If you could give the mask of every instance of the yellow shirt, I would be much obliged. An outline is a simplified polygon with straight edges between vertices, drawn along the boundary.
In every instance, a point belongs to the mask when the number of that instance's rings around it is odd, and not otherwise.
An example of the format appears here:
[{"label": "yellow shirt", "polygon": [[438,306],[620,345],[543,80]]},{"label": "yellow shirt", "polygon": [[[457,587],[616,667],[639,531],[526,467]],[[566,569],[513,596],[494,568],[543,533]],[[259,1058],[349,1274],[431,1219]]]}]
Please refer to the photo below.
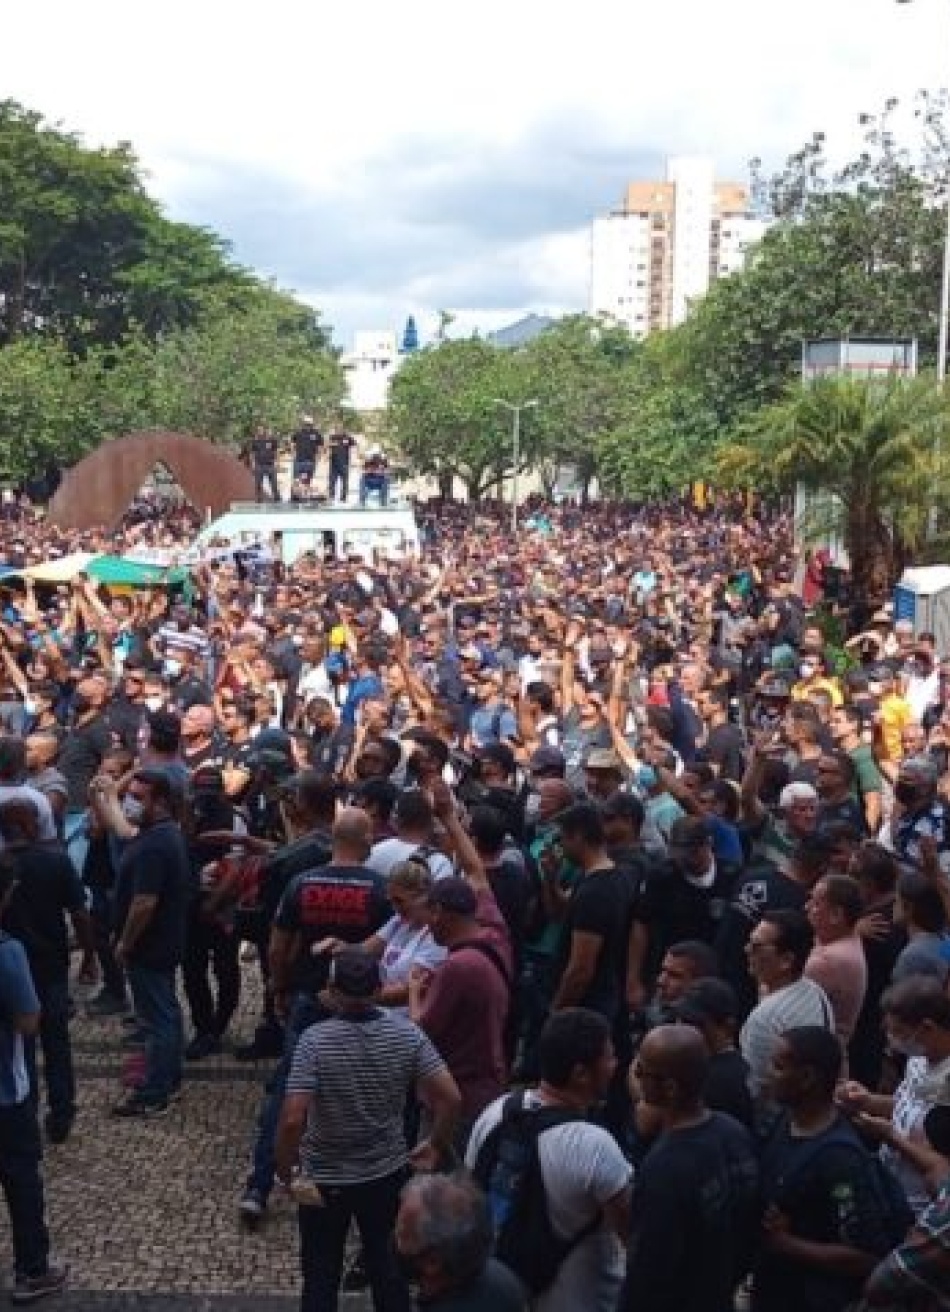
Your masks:
[{"label": "yellow shirt", "polygon": [[901,737],[902,729],[915,720],[912,710],[906,699],[897,694],[891,694],[881,699],[880,705],[881,727],[883,743],[887,760],[897,764],[903,755]]},{"label": "yellow shirt", "polygon": [[826,692],[831,698],[834,706],[842,706],[844,699],[837,680],[828,678],[819,678],[808,680],[801,680],[792,686],[791,693],[792,701],[806,701],[810,692],[818,690]]}]

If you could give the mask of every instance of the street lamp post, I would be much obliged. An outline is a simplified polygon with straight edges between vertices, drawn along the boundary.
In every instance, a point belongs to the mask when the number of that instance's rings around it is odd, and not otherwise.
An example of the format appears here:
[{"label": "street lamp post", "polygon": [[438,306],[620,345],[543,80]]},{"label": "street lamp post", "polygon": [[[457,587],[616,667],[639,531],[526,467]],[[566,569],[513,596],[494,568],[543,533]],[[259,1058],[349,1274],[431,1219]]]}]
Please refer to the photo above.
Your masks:
[{"label": "street lamp post", "polygon": [[512,415],[512,453],[513,457],[512,480],[511,530],[513,536],[517,534],[518,526],[518,465],[520,457],[520,434],[521,416],[522,410],[538,407],[538,399],[532,399],[516,404],[500,398],[494,398],[493,403],[503,407],[510,411]]},{"label": "street lamp post", "polygon": [[[947,181],[948,192],[946,204],[946,224],[944,245],[938,343],[937,374],[939,382],[943,383],[946,377],[948,341],[950,334],[950,180]],[[913,4],[913,0],[895,0],[899,4]]]}]

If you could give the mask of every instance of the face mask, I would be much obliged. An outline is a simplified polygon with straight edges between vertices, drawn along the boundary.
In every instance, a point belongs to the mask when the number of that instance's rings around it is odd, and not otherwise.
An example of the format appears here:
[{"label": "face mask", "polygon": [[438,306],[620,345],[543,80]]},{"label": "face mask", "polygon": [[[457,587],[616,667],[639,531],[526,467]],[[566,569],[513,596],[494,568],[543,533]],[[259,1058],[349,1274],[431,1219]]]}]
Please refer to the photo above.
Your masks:
[{"label": "face mask", "polygon": [[166,677],[173,679],[177,678],[181,675],[182,671],[181,663],[177,659],[169,658],[164,663],[164,672]]},{"label": "face mask", "polygon": [[637,783],[640,788],[646,791],[653,789],[656,785],[657,781],[657,774],[656,770],[653,766],[643,765],[637,770]]},{"label": "face mask", "polygon": [[815,672],[815,667],[809,663],[802,663],[799,667],[799,671],[801,678],[806,679],[812,677]]},{"label": "face mask", "polygon": [[539,817],[541,804],[540,795],[533,793],[528,796],[525,805],[525,818],[528,823],[536,823]]},{"label": "face mask", "polygon": [[894,794],[897,801],[904,806],[913,805],[917,798],[917,790],[916,785],[911,782],[907,781],[898,780],[894,788]]},{"label": "face mask", "polygon": [[123,800],[122,808],[125,819],[132,825],[138,827],[142,826],[144,818],[144,807],[140,800],[130,796]]},{"label": "face mask", "polygon": [[38,708],[37,702],[31,698],[25,698],[23,704],[23,708],[27,715],[33,715],[37,714]]},{"label": "face mask", "polygon": [[145,705],[150,712],[155,712],[162,708],[163,702],[163,698],[159,695],[152,695],[145,698]]},{"label": "face mask", "polygon": [[294,634],[291,639],[292,645],[296,648],[300,648],[303,644],[304,639],[302,635],[298,634]]}]

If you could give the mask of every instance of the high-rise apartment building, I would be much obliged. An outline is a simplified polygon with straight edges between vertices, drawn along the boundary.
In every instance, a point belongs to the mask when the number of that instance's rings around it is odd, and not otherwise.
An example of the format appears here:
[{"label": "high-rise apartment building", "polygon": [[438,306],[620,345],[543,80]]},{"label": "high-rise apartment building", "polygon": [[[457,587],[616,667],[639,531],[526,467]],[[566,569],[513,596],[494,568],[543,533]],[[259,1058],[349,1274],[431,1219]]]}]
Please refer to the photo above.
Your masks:
[{"label": "high-rise apartment building", "polygon": [[666,181],[629,183],[620,211],[593,220],[591,256],[591,314],[606,314],[638,336],[682,322],[693,303],[704,295],[712,281],[741,269],[749,248],[761,239],[767,223],[750,215],[747,190],[739,184],[715,182],[712,160],[698,157],[678,157],[668,160]]}]

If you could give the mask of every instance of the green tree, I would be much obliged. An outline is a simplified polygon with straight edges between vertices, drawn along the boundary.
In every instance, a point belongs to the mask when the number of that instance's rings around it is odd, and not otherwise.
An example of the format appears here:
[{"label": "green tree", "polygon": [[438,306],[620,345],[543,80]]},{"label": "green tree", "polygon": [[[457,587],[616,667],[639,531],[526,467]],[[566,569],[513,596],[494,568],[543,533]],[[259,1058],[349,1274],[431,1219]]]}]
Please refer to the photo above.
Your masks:
[{"label": "green tree", "polygon": [[585,495],[597,468],[601,440],[619,423],[626,378],[641,348],[625,329],[582,315],[564,317],[515,353],[524,376],[524,393],[538,399],[538,406],[531,416],[533,441],[527,450],[550,490],[560,465],[573,463]]},{"label": "green tree", "polygon": [[[518,403],[531,397],[519,354],[502,351],[477,337],[445,341],[419,351],[406,360],[392,381],[387,422],[389,434],[414,472],[437,479],[442,493],[447,496],[454,477],[464,482],[470,499],[476,499],[498,485],[511,466],[511,414],[495,403],[497,397]],[[529,468],[538,457],[534,410],[524,414],[519,470]]]},{"label": "green tree", "polygon": [[60,338],[75,353],[97,344],[116,344],[137,324],[151,335],[196,321],[205,295],[213,289],[239,289],[249,284],[249,276],[231,263],[226,245],[207,230],[168,221],[145,190],[135,156],[127,144],[101,149],[87,149],[76,135],[46,125],[41,116],[8,99],[0,104],[0,345],[35,333]]},{"label": "green tree", "polygon": [[937,455],[950,437],[950,409],[946,392],[930,379],[877,381],[838,377],[821,379],[808,386],[792,385],[783,398],[750,418],[738,440],[719,452],[718,480],[729,485],[790,490],[797,484],[820,496],[812,522],[803,526],[806,532],[838,531],[849,555],[853,583],[858,597],[882,598],[924,536],[930,507],[942,494],[945,470]]},{"label": "green tree", "polygon": [[678,330],[651,335],[626,366],[615,405],[616,417],[613,425],[599,435],[597,455],[600,482],[614,493],[641,499],[665,497],[683,490],[689,482],[706,477],[721,433],[715,412],[694,375],[687,349],[687,335]]}]

